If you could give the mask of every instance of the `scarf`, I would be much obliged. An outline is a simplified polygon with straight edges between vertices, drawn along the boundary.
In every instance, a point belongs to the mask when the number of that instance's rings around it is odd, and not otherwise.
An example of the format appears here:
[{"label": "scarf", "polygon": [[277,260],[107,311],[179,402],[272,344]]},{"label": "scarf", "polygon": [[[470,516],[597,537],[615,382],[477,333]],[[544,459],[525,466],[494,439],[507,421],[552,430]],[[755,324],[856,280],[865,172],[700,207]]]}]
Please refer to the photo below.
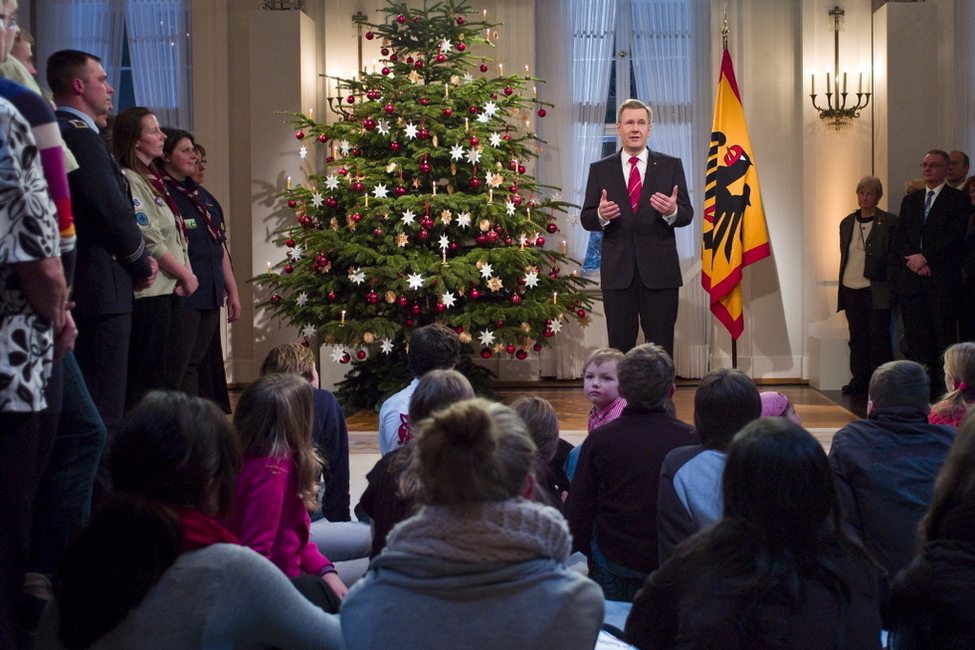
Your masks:
[{"label": "scarf", "polygon": [[166,203],[173,213],[177,227],[184,242],[188,242],[186,227],[185,222],[176,203],[170,195],[161,179],[157,176],[152,167],[140,163],[141,167],[141,173],[149,183],[157,197],[162,198]]},{"label": "scarf", "polygon": [[185,507],[173,507],[180,521],[183,532],[183,540],[180,552],[186,552],[206,547],[213,544],[220,543],[240,544],[238,538],[214,518],[195,508]]},{"label": "scarf", "polygon": [[571,542],[567,524],[562,515],[553,508],[519,497],[503,501],[482,503],[469,512],[461,512],[447,506],[427,506],[416,515],[397,524],[387,537],[387,549],[469,563],[498,562],[519,562],[542,558],[552,558],[564,563],[570,554]]},{"label": "scarf", "polygon": [[192,202],[204,223],[206,224],[208,234],[214,242],[220,243],[220,233],[207,207],[200,197],[197,187],[195,184],[192,190],[188,189],[183,182],[178,181],[166,172],[162,171],[162,178],[169,187],[174,189]]}]

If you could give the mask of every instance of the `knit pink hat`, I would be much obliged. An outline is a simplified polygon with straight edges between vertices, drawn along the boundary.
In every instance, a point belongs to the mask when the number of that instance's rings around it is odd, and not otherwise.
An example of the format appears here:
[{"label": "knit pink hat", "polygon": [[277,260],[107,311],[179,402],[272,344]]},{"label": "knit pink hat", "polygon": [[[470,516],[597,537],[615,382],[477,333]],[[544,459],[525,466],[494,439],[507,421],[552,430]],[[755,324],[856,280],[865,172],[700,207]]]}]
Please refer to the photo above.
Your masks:
[{"label": "knit pink hat", "polygon": [[789,400],[783,393],[776,391],[765,391],[760,394],[762,405],[762,410],[761,417],[782,416],[789,405]]}]

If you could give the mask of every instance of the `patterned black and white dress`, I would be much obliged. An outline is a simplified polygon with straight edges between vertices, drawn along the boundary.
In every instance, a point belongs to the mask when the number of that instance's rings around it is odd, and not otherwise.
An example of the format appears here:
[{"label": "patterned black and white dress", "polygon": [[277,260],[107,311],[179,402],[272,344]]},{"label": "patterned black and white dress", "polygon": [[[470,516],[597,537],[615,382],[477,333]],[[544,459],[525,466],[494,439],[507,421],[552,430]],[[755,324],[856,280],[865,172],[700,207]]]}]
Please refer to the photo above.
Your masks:
[{"label": "patterned black and white dress", "polygon": [[55,207],[49,195],[36,144],[28,123],[8,100],[0,99],[0,412],[36,412],[45,408],[44,392],[53,359],[53,325],[33,311],[20,287],[20,281],[12,264],[61,256]]}]

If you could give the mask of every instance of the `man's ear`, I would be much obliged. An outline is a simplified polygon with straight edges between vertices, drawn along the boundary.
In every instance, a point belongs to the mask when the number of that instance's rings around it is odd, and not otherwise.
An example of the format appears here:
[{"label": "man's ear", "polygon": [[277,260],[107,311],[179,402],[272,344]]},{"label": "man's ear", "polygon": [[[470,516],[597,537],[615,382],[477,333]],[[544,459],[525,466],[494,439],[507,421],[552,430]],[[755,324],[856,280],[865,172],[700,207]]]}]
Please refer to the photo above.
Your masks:
[{"label": "man's ear", "polygon": [[672,384],[672,385],[669,390],[668,397],[668,398],[672,398],[674,395],[676,391],[676,384]]},{"label": "man's ear", "polygon": [[537,480],[533,473],[529,473],[526,477],[522,487],[521,496],[530,500],[534,497],[537,486]]},{"label": "man's ear", "polygon": [[872,400],[868,398],[867,407],[867,413],[868,415],[875,409],[874,404]]},{"label": "man's ear", "polygon": [[85,81],[77,77],[72,79],[71,83],[71,87],[73,94],[80,95],[84,94],[85,85]]}]

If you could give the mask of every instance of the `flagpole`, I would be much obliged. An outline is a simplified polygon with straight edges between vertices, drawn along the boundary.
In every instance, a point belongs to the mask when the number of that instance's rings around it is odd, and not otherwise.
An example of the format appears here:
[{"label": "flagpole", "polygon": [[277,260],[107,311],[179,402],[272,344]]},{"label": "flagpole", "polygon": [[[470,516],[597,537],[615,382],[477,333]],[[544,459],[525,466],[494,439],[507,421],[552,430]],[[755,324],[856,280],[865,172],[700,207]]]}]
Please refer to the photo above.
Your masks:
[{"label": "flagpole", "polygon": [[[723,51],[728,50],[728,37],[729,31],[727,15],[727,5],[725,3],[723,25],[721,30]],[[738,369],[738,360],[737,339],[732,336],[732,347],[731,351],[732,359],[732,369]]]}]

